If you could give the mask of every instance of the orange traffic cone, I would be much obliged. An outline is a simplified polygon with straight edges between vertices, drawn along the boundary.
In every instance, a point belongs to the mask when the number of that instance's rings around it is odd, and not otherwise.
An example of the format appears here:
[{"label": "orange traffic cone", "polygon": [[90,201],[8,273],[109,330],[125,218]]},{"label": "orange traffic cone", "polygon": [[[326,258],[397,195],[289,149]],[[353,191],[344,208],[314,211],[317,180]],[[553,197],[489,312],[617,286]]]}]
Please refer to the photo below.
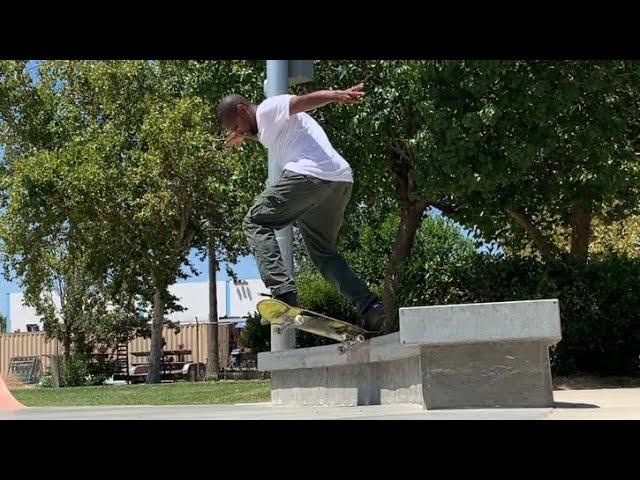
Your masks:
[{"label": "orange traffic cone", "polygon": [[21,403],[17,401],[6,386],[1,376],[0,377],[0,409],[19,409],[24,407]]}]

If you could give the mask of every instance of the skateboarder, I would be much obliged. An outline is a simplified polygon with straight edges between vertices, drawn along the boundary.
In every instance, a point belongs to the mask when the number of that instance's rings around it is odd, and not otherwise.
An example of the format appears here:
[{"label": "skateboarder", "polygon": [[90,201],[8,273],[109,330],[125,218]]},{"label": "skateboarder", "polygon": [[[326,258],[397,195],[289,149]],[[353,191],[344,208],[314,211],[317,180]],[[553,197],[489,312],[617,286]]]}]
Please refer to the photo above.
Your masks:
[{"label": "skateboarder", "polygon": [[292,306],[298,306],[296,285],[285,267],[275,235],[275,230],[281,229],[295,222],[299,228],[310,256],[322,276],[330,282],[356,307],[362,318],[364,329],[378,331],[383,325],[382,305],[336,250],[337,242],[345,208],[350,198],[353,184],[353,174],[349,163],[334,149],[321,126],[306,112],[334,102],[349,104],[358,102],[364,96],[363,83],[345,90],[322,90],[299,96],[285,94],[271,97],[257,105],[236,94],[225,97],[218,105],[217,117],[221,127],[232,132],[225,141],[226,145],[238,146],[245,139],[257,140],[276,155],[282,174],[278,182],[264,190],[244,218],[243,227],[249,243],[254,251],[261,278],[274,297]]}]

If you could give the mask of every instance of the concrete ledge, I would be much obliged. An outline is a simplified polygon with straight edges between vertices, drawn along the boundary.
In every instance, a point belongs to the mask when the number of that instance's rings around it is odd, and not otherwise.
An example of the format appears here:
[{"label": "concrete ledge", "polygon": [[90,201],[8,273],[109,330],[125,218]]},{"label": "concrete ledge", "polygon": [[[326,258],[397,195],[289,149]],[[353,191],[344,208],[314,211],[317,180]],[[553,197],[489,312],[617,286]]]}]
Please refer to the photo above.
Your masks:
[{"label": "concrete ledge", "polygon": [[548,300],[406,308],[400,309],[400,332],[369,340],[355,351],[339,356],[336,345],[275,352],[266,352],[258,354],[258,369],[271,371],[272,403],[278,405],[370,405],[396,403],[417,403],[428,409],[467,408],[548,407],[554,405],[548,348],[560,340],[560,321],[558,300]]},{"label": "concrete ledge", "polygon": [[396,333],[374,338],[367,341],[355,351],[339,355],[337,351],[337,344],[308,348],[288,350],[277,352],[262,352],[258,354],[258,369],[262,371],[272,371],[353,365],[403,359],[420,354],[420,348],[416,346],[404,346],[399,343],[400,333]]},{"label": "concrete ledge", "polygon": [[558,299],[544,300],[469,304],[399,308],[400,330],[400,341],[404,344],[435,345],[538,340],[554,346],[561,338],[559,307]]}]

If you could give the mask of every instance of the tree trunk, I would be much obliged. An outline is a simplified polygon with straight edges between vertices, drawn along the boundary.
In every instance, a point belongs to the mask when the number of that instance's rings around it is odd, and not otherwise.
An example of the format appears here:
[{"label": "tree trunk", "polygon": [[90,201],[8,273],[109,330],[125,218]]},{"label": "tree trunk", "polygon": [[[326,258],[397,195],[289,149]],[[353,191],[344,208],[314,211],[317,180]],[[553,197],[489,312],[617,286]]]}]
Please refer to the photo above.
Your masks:
[{"label": "tree trunk", "polygon": [[208,349],[207,376],[210,379],[218,379],[220,365],[219,364],[218,324],[217,303],[217,288],[216,275],[218,264],[215,249],[212,242],[209,247],[209,326],[207,343]]},{"label": "tree trunk", "polygon": [[66,324],[63,328],[63,339],[62,337],[63,345],[63,358],[65,367],[68,367],[69,361],[71,354],[71,335],[67,328]]},{"label": "tree trunk", "polygon": [[62,328],[62,336],[61,340],[63,345],[62,360],[62,381],[65,386],[68,381],[69,370],[70,366],[71,352],[71,335],[68,329],[69,327],[66,323]]},{"label": "tree trunk", "polygon": [[581,260],[586,260],[589,250],[589,246],[591,234],[591,230],[592,216],[590,211],[581,204],[576,202],[572,205],[571,218],[572,229],[571,234],[571,254],[574,259]]},{"label": "tree trunk", "polygon": [[154,298],[153,303],[153,319],[151,333],[151,343],[148,369],[149,367],[146,384],[156,383],[160,383],[161,379],[161,371],[160,371],[163,346],[163,335],[164,312],[163,290],[159,284],[155,282]]},{"label": "tree trunk", "polygon": [[383,295],[383,305],[385,317],[385,324],[383,328],[385,332],[395,331],[397,326],[398,321],[394,304],[396,294],[400,286],[399,277],[398,278],[400,268],[410,256],[417,231],[421,223],[424,212],[428,205],[426,201],[422,200],[418,200],[405,203],[402,214],[401,221],[389,260],[386,273],[384,294]]}]

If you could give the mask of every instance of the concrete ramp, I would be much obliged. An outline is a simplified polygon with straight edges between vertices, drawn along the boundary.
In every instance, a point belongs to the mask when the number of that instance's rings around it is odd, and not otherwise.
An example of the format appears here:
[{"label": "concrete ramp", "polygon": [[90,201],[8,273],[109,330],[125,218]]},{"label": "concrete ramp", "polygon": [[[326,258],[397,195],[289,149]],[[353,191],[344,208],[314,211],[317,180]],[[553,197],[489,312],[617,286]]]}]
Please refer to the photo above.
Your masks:
[{"label": "concrete ramp", "polygon": [[400,308],[400,332],[371,339],[354,351],[339,355],[336,345],[262,353],[258,357],[258,370],[271,372],[271,404],[292,406],[418,404],[426,409],[548,407],[554,405],[548,348],[561,340],[558,300],[546,300]]}]

